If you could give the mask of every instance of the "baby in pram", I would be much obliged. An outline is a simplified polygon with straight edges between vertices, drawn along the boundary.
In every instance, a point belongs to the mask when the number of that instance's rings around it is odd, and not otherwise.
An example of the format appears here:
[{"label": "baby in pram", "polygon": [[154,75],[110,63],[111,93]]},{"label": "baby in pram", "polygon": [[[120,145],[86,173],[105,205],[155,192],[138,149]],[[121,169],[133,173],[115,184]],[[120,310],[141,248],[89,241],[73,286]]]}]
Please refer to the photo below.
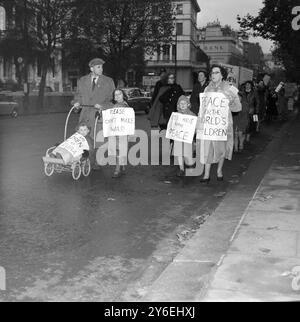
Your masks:
[{"label": "baby in pram", "polygon": [[61,144],[57,145],[55,149],[50,153],[50,157],[64,160],[63,161],[64,165],[67,165],[80,160],[82,157],[87,158],[89,157],[89,151],[93,149],[93,144],[92,146],[91,138],[87,135],[90,133],[90,129],[86,123],[82,122],[76,128],[76,133],[75,133]]}]

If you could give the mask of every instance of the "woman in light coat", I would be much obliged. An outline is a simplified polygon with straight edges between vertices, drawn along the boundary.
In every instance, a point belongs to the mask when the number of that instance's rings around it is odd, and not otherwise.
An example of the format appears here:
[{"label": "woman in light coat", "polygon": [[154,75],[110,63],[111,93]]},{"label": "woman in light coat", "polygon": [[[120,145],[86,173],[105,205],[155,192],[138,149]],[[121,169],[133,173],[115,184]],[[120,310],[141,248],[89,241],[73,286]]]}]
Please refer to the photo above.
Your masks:
[{"label": "woman in light coat", "polygon": [[[205,140],[201,139],[197,140],[200,156],[200,162],[205,165],[205,171],[204,176],[200,181],[204,183],[209,183],[210,179],[211,164],[218,164],[217,171],[217,181],[223,181],[223,167],[225,159],[231,160],[233,152],[233,125],[232,112],[237,112],[241,111],[241,104],[238,95],[231,90],[229,84],[225,81],[227,78],[227,72],[224,67],[217,65],[212,65],[210,74],[211,76],[211,81],[203,93],[223,93],[229,101],[228,122],[227,137],[227,141],[223,141]],[[201,125],[201,122],[197,123]]]}]

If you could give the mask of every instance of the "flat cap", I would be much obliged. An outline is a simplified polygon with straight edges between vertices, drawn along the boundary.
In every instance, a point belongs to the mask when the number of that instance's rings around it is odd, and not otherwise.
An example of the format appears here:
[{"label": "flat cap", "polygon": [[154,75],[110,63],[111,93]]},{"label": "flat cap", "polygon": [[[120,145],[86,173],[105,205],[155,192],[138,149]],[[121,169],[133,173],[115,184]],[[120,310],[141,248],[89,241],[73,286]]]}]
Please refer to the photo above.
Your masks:
[{"label": "flat cap", "polygon": [[92,59],[89,63],[89,67],[93,67],[98,65],[102,65],[105,64],[105,61],[100,58],[96,58]]}]

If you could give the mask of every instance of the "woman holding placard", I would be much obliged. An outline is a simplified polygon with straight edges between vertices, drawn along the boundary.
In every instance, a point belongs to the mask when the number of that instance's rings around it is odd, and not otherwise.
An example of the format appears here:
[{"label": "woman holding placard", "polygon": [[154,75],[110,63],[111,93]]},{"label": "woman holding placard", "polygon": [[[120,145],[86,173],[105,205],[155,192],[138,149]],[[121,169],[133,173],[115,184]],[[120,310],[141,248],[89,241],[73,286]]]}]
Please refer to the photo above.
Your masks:
[{"label": "woman holding placard", "polygon": [[218,164],[217,173],[217,181],[223,181],[223,167],[225,159],[231,160],[233,151],[233,125],[232,112],[237,112],[241,111],[241,104],[238,95],[231,90],[229,84],[225,81],[227,78],[227,73],[226,69],[218,65],[212,65],[210,74],[211,76],[211,81],[201,96],[200,103],[200,108],[198,120],[197,135],[198,146],[200,155],[200,162],[205,165],[205,171],[204,176],[201,182],[205,183],[209,183],[210,179],[210,170],[212,164]]}]

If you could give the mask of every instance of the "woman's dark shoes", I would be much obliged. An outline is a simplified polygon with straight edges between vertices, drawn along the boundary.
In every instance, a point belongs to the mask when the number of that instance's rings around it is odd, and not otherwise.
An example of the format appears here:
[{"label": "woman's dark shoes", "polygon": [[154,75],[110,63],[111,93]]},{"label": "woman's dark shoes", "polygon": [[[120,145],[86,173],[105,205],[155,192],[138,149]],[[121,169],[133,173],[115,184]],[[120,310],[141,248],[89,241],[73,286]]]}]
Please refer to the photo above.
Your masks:
[{"label": "woman's dark shoes", "polygon": [[224,181],[224,177],[222,176],[217,176],[217,181]]},{"label": "woman's dark shoes", "polygon": [[201,184],[202,183],[206,183],[207,185],[210,181],[210,178],[204,178],[200,179]]}]

